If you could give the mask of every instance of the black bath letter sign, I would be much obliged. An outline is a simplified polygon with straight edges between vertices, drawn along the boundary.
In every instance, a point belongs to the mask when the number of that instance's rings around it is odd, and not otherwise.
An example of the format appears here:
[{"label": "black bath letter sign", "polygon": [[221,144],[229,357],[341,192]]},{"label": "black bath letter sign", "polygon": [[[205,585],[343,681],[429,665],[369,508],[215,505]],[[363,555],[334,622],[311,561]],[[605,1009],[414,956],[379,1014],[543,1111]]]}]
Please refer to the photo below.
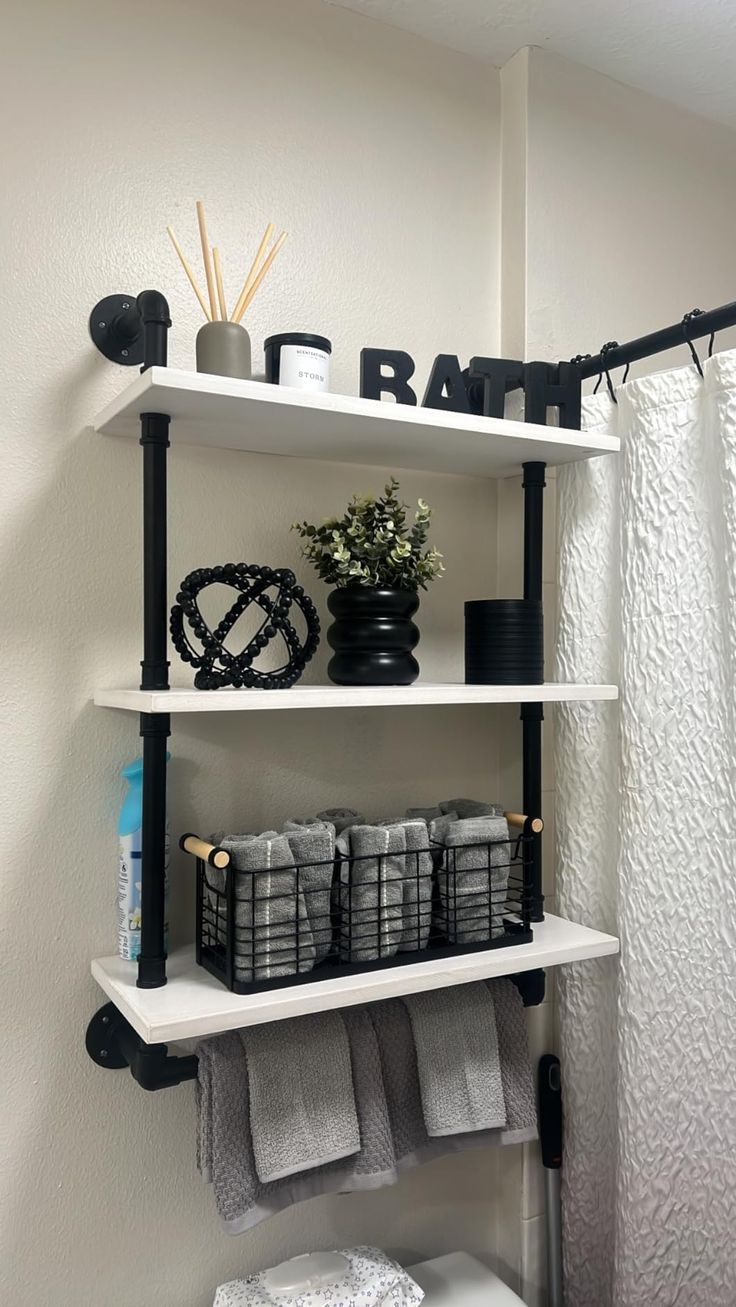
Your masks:
[{"label": "black bath letter sign", "polygon": [[470,414],[470,406],[462,373],[457,357],[449,354],[441,354],[436,357],[423,399],[422,406],[440,410]]},{"label": "black bath letter sign", "polygon": [[578,364],[564,363],[554,364],[543,362],[531,362],[524,366],[525,421],[546,424],[547,407],[557,407],[559,411],[559,426],[568,429],[579,429],[581,420],[581,373]]},{"label": "black bath letter sign", "polygon": [[[414,361],[408,353],[398,350],[363,348],[361,352],[360,365],[360,391],[361,397],[380,400],[383,393],[394,394],[397,403],[415,406],[417,402],[416,394],[408,384],[415,370]],[[383,368],[392,368],[390,376],[384,373]]]},{"label": "black bath letter sign", "polygon": [[471,359],[468,371],[468,392],[472,411],[488,417],[503,418],[505,414],[505,398],[507,393],[522,386],[523,382],[523,363],[517,360],[501,359],[479,356]]}]

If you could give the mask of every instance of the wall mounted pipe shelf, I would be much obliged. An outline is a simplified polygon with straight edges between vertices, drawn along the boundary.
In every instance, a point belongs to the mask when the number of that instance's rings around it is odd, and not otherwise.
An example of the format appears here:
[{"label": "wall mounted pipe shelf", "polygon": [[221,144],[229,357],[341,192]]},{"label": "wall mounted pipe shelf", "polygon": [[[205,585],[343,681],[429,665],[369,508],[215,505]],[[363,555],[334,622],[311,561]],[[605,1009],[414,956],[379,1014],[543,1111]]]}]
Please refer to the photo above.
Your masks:
[{"label": "wall mounted pipe shelf", "polygon": [[137,378],[95,418],[95,430],[102,434],[138,438],[140,415],[147,411],[170,415],[172,442],[334,462],[496,478],[519,474],[525,461],[556,466],[620,449],[617,437],[502,419],[478,417],[335,394],[299,391],[279,386],[158,367],[153,367]]},{"label": "wall mounted pipe shelf", "polygon": [[98,706],[147,713],[183,713],[294,710],[298,709],[357,708],[444,705],[476,705],[510,703],[614,700],[619,696],[615,685],[546,684],[542,685],[502,686],[429,683],[418,682],[411,686],[380,687],[296,686],[287,690],[230,690],[202,691],[176,688],[162,691],[147,691],[132,689],[103,689],[95,692],[94,703]]},{"label": "wall mounted pipe shelf", "polygon": [[494,976],[513,976],[530,1005],[543,998],[544,968],[618,952],[616,938],[543,913],[541,836],[533,834],[528,883],[534,939],[524,944],[327,979],[247,996],[232,993],[196,965],[192,949],[166,957],[164,939],[167,744],[172,714],[208,711],[520,703],[523,732],[523,812],[541,810],[541,728],[544,702],[616,699],[617,689],[610,685],[475,686],[421,683],[406,688],[299,686],[287,691],[220,691],[211,693],[169,688],[167,552],[167,457],[170,442],[343,463],[489,477],[524,474],[524,598],[541,600],[543,495],[546,468],[619,450],[618,440],[595,433],[415,408],[332,394],[299,392],[276,386],[167,369],[168,305],[160,293],[148,290],[135,298],[114,295],[97,304],[90,321],[91,336],[107,358],[130,365],[142,358],[143,371],[98,417],[94,427],[102,434],[137,438],[143,450],[143,595],[144,629],[141,688],[99,690],[95,703],[138,712],[143,745],[142,931],[138,966],[115,957],[93,961],[91,971],[110,1001],[91,1019],[86,1048],[99,1066],[128,1067],[138,1083],[151,1090],[196,1076],[196,1056],[172,1057],[165,1043]]}]

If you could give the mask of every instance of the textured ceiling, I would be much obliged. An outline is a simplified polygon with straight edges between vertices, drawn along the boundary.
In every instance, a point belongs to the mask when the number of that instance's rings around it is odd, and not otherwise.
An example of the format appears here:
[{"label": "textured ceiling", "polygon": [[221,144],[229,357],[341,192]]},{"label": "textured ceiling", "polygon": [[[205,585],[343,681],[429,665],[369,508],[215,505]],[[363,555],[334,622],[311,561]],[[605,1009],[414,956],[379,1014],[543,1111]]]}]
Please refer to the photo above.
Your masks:
[{"label": "textured ceiling", "polygon": [[531,44],[559,53],[623,82],[736,128],[736,0],[467,0],[327,0],[333,3],[496,65],[501,65],[520,48]]}]

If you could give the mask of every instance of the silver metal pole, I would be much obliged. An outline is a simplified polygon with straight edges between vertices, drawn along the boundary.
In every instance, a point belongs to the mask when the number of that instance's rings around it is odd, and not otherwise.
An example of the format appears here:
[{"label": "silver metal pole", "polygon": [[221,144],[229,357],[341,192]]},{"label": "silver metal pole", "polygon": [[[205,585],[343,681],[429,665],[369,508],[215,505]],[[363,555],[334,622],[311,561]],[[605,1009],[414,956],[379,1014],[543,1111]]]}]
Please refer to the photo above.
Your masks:
[{"label": "silver metal pole", "polygon": [[561,1222],[561,1169],[545,1168],[546,1211],[549,1307],[563,1307],[562,1237]]}]

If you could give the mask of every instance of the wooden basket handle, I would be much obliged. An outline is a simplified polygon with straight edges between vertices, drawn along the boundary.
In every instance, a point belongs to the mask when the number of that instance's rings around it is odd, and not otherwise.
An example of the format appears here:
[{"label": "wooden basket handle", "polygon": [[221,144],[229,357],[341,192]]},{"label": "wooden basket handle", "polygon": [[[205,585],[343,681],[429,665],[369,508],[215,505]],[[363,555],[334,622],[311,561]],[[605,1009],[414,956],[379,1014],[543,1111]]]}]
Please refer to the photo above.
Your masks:
[{"label": "wooden basket handle", "polygon": [[181,849],[189,854],[206,862],[211,866],[223,870],[230,865],[230,854],[224,849],[203,840],[194,834],[188,833],[180,838],[179,844]]},{"label": "wooden basket handle", "polygon": [[537,834],[541,834],[544,828],[544,823],[541,817],[530,818],[523,814],[505,811],[503,815],[510,826],[518,827],[524,829],[529,833]]}]

